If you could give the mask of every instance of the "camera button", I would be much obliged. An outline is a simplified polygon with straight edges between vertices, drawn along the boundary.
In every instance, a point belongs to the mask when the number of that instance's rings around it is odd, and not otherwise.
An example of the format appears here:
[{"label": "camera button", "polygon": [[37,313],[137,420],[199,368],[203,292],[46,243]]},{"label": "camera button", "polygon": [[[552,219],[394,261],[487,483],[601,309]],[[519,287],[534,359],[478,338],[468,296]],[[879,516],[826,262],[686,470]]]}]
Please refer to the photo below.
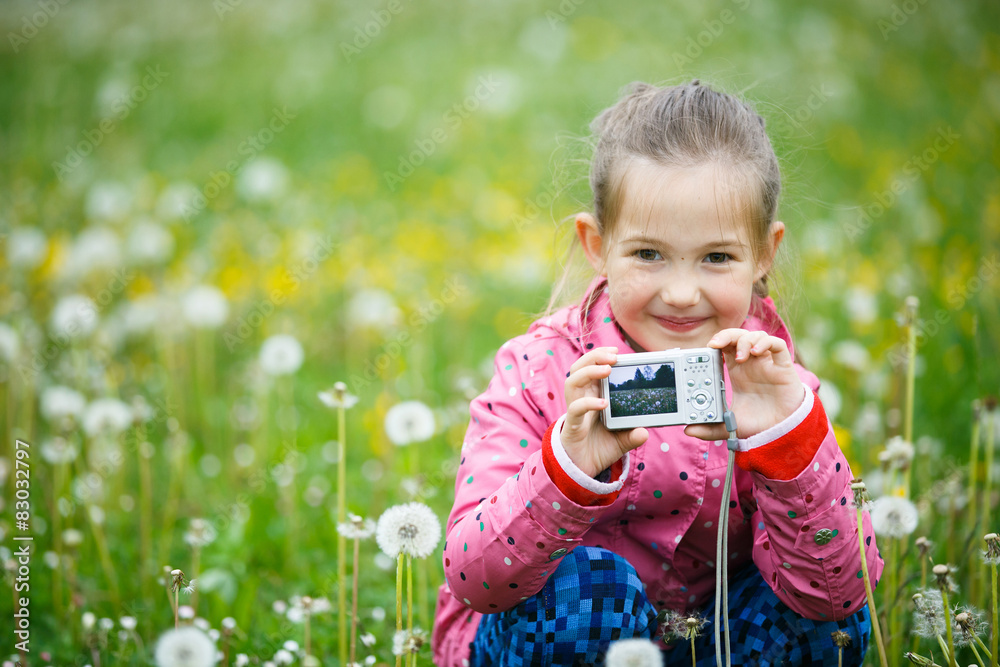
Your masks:
[{"label": "camera button", "polygon": [[708,412],[706,415],[707,419],[710,421],[714,420],[715,418],[715,414],[712,412]]},{"label": "camera button", "polygon": [[711,386],[712,384],[712,379],[710,378],[705,378],[704,381],[704,385],[707,386]]},{"label": "camera button", "polygon": [[695,382],[693,379],[689,379],[687,382],[687,386],[692,387],[694,387],[696,383]]},{"label": "camera button", "polygon": [[689,420],[693,422],[697,421],[698,417],[699,416],[695,413],[691,413],[689,416]]}]

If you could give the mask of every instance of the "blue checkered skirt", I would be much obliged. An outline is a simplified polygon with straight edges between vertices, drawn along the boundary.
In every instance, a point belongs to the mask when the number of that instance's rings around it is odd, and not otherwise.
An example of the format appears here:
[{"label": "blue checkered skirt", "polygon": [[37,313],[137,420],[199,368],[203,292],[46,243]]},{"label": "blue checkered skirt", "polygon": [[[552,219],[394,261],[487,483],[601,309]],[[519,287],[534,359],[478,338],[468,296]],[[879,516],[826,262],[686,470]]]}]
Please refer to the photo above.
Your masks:
[{"label": "blue checkered skirt", "polygon": [[[658,629],[657,612],[647,598],[635,569],[622,557],[604,548],[581,546],[566,555],[540,592],[508,611],[483,616],[471,647],[470,666],[604,665],[604,656],[612,642],[624,638],[656,638]],[[848,633],[852,641],[843,654],[843,665],[861,665],[867,650],[871,629],[867,605],[851,617],[838,621],[821,622],[802,618],[780,601],[762,578],[757,568],[751,564],[729,578],[729,599],[732,664],[745,666],[824,665],[837,664],[839,650],[832,642],[831,633],[838,630]],[[694,643],[698,667],[715,666],[714,601],[699,613],[710,620]],[[691,644],[684,640],[662,654],[665,665],[691,665]]]}]

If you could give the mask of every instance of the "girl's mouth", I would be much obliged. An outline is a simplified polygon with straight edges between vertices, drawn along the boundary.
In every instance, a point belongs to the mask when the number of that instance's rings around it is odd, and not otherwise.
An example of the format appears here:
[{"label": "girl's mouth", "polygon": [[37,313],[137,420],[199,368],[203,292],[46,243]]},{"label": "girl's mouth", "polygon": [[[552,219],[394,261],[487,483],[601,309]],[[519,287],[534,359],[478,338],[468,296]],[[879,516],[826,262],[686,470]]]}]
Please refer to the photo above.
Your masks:
[{"label": "girl's mouth", "polygon": [[707,318],[670,318],[656,317],[655,319],[666,329],[676,332],[685,332],[695,329],[707,320]]}]

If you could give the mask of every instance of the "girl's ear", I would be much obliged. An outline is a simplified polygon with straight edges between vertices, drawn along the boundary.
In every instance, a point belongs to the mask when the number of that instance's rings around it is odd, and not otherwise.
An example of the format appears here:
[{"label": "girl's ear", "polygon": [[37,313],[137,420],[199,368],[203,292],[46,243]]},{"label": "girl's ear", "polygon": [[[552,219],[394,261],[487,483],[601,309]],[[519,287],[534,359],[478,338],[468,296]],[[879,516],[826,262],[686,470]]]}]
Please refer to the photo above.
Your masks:
[{"label": "girl's ear", "polygon": [[588,261],[597,273],[601,275],[606,275],[604,259],[602,251],[603,247],[603,240],[596,220],[590,213],[581,213],[576,216],[575,225],[576,231]]},{"label": "girl's ear", "polygon": [[785,229],[784,223],[780,221],[774,221],[770,226],[767,239],[766,246],[758,264],[757,271],[754,278],[755,282],[767,275],[772,267],[779,247],[784,235]]}]

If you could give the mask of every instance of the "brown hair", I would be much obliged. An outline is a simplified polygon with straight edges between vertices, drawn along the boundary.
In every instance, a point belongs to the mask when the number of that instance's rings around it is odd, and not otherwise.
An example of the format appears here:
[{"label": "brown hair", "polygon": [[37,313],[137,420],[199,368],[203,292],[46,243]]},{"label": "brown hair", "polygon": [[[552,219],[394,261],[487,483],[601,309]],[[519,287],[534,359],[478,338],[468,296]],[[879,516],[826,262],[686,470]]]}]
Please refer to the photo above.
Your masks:
[{"label": "brown hair", "polygon": [[[766,132],[764,119],[747,104],[728,94],[718,92],[694,80],[687,84],[662,88],[637,81],[628,85],[617,103],[601,112],[589,125],[596,143],[590,167],[590,185],[593,196],[593,212],[602,236],[612,233],[624,200],[626,173],[635,162],[643,161],[666,167],[694,167],[711,164],[723,167],[741,203],[747,222],[755,258],[766,246],[770,225],[775,220],[781,184],[778,160]],[[553,290],[547,312],[551,312],[569,280],[571,269],[568,265]],[[754,284],[754,294],[762,297],[768,294],[767,275]]]}]

